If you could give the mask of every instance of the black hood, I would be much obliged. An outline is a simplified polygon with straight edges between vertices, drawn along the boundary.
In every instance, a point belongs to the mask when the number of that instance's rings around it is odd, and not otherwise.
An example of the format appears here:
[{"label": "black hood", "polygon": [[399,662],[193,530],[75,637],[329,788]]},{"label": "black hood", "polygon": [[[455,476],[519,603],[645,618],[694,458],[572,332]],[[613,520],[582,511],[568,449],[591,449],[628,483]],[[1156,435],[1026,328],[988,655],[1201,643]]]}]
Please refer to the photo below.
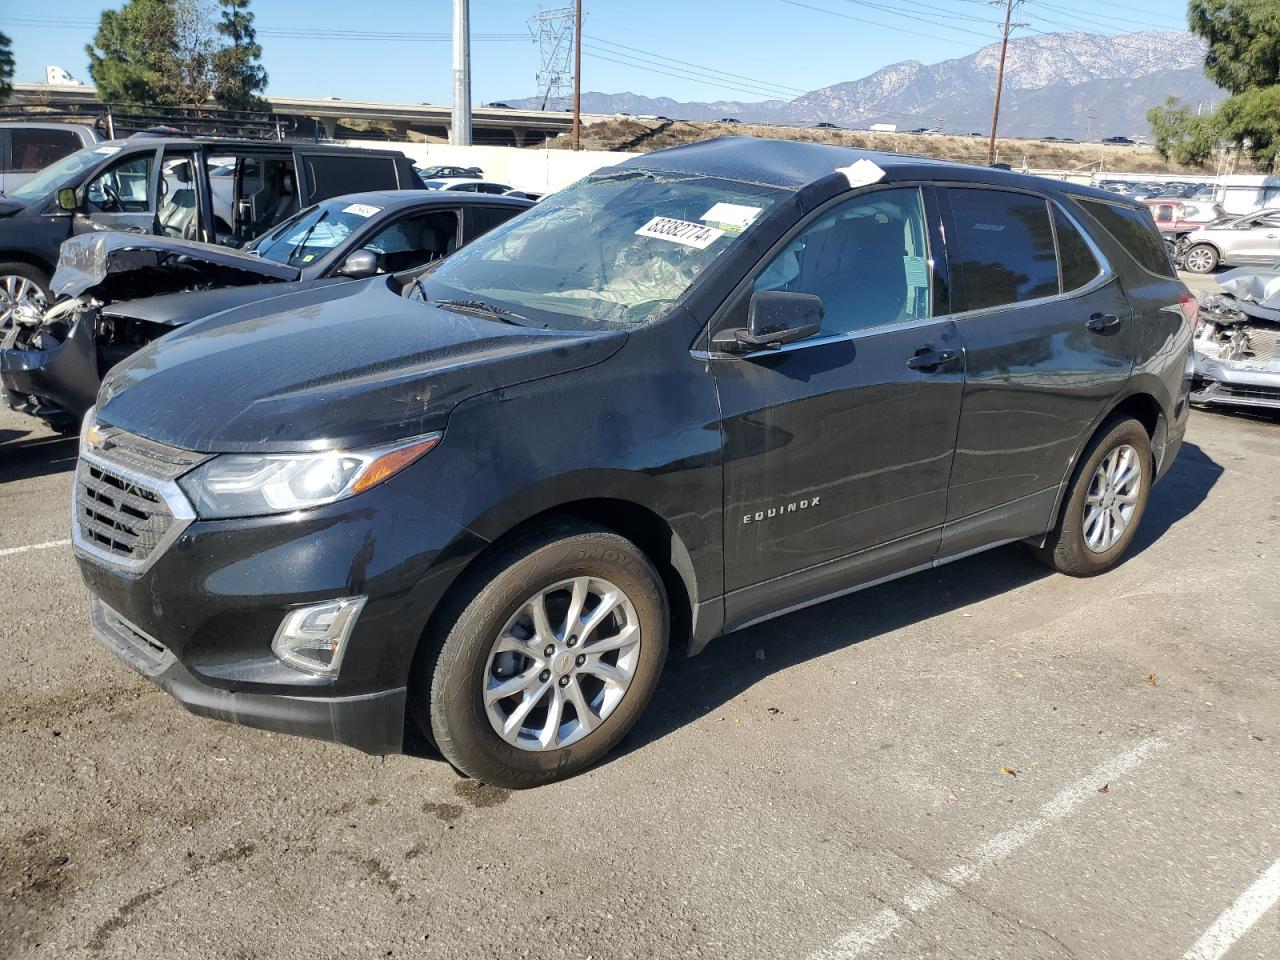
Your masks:
[{"label": "black hood", "polygon": [[25,209],[29,202],[21,199],[10,197],[0,196],[0,217],[6,217]]},{"label": "black hood", "polygon": [[105,231],[72,237],[61,244],[59,261],[50,286],[55,297],[73,297],[105,287],[108,277],[118,278],[120,285],[127,284],[126,276],[168,268],[182,271],[185,278],[198,283],[200,273],[207,273],[211,284],[296,280],[300,275],[300,269],[217,245],[117,231]]},{"label": "black hood", "polygon": [[444,428],[449,412],[462,400],[488,391],[593,365],[613,354],[628,338],[625,332],[542,331],[453,312],[400,297],[384,276],[306,291],[236,308],[186,327],[147,346],[111,371],[104,382],[99,416],[108,423],[164,443],[199,452],[285,452],[339,446],[352,448],[390,442]]}]

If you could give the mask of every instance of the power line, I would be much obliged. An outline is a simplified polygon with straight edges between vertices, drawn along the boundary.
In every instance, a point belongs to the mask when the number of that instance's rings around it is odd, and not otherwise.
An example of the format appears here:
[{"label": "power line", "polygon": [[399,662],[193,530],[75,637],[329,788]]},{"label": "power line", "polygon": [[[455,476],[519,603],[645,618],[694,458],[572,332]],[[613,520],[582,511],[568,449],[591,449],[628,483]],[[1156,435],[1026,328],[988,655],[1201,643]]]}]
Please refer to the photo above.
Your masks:
[{"label": "power line", "polygon": [[993,38],[992,33],[983,33],[963,27],[953,26],[943,23],[939,23],[936,19],[930,19],[900,12],[896,8],[865,0],[843,0],[843,2],[880,11],[892,16],[936,26],[957,32],[980,37],[990,42]]},{"label": "power line", "polygon": [[945,37],[913,30],[893,24],[889,24],[818,7],[795,0],[779,0],[779,2],[852,21],[884,28],[898,32],[959,45],[971,48],[972,42]]},{"label": "power line", "polygon": [[665,62],[691,68],[699,72],[717,75],[730,79],[744,80],[756,85],[775,88],[779,90],[790,90],[798,94],[807,93],[806,89],[761,81],[755,78],[723,71],[686,61],[608,40],[594,35],[588,36],[584,34],[584,40],[591,40],[598,44],[602,44],[648,57],[656,58]]}]

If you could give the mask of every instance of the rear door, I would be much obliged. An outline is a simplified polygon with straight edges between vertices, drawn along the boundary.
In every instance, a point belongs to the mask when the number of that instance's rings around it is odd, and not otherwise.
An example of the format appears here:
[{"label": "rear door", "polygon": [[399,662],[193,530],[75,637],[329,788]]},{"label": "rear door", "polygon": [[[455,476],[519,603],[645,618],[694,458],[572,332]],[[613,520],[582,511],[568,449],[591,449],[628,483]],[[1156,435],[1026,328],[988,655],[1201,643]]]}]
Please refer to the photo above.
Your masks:
[{"label": "rear door", "polygon": [[302,206],[307,206],[331,197],[352,193],[397,189],[402,186],[397,162],[394,156],[298,151],[297,156],[302,175],[300,181],[304,187]]},{"label": "rear door", "polygon": [[773,612],[806,603],[874,578],[928,563],[939,546],[963,383],[963,360],[956,332],[929,266],[939,237],[929,229],[932,191],[914,185],[872,189],[822,207],[795,230],[734,293],[716,324],[718,330],[745,326],[746,306],[753,291],[791,291],[820,295],[825,309],[824,327],[813,338],[733,359],[712,360],[722,410],[726,616],[731,629]]},{"label": "rear door", "polygon": [[1047,530],[1058,489],[1084,435],[1127,382],[1132,368],[1131,309],[1118,280],[1100,251],[1063,206],[1040,195],[1001,188],[953,185],[947,188],[947,249],[957,327],[966,352],[966,379],[949,494],[942,554],[953,554],[999,539],[1017,539]]},{"label": "rear door", "polygon": [[520,213],[526,208],[514,205],[484,204],[466,204],[464,211],[464,232],[461,242],[465,244],[503,223]]}]

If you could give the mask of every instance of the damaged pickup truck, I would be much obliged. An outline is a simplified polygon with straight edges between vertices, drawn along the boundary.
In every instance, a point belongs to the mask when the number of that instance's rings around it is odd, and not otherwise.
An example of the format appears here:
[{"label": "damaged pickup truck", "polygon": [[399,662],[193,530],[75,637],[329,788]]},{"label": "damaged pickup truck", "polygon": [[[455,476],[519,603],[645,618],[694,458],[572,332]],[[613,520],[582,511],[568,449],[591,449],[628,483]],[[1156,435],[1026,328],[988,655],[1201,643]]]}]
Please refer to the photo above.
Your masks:
[{"label": "damaged pickup truck", "polygon": [[1222,274],[1218,281],[1224,292],[1203,297],[1200,302],[1199,324],[1194,342],[1195,377],[1189,402],[1202,406],[1223,405],[1280,409],[1280,268],[1264,271],[1238,269]]},{"label": "damaged pickup truck", "polygon": [[13,328],[0,344],[0,381],[10,408],[43,419],[56,429],[73,430],[91,405],[105,372],[139,348],[174,329],[237,306],[301,290],[386,273],[402,274],[438,261],[466,242],[532,206],[530,200],[405,189],[351,194],[308,207],[241,250],[186,240],[112,231],[76,237],[64,242],[51,288],[59,302],[45,312],[19,311]]}]

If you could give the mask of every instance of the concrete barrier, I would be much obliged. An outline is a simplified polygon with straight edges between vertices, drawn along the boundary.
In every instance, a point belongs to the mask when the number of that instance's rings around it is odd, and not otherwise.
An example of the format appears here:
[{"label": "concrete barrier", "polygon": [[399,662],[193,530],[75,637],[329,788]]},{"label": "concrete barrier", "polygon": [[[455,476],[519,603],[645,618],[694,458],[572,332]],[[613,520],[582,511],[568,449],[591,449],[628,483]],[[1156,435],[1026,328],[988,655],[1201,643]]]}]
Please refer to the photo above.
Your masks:
[{"label": "concrete barrier", "polygon": [[487,146],[464,147],[442,144],[356,140],[346,140],[349,145],[388,149],[399,149],[419,166],[451,165],[481,167],[486,179],[506,183],[519,190],[541,193],[557,190],[600,168],[615,165],[636,154],[610,151],[578,151]]}]

